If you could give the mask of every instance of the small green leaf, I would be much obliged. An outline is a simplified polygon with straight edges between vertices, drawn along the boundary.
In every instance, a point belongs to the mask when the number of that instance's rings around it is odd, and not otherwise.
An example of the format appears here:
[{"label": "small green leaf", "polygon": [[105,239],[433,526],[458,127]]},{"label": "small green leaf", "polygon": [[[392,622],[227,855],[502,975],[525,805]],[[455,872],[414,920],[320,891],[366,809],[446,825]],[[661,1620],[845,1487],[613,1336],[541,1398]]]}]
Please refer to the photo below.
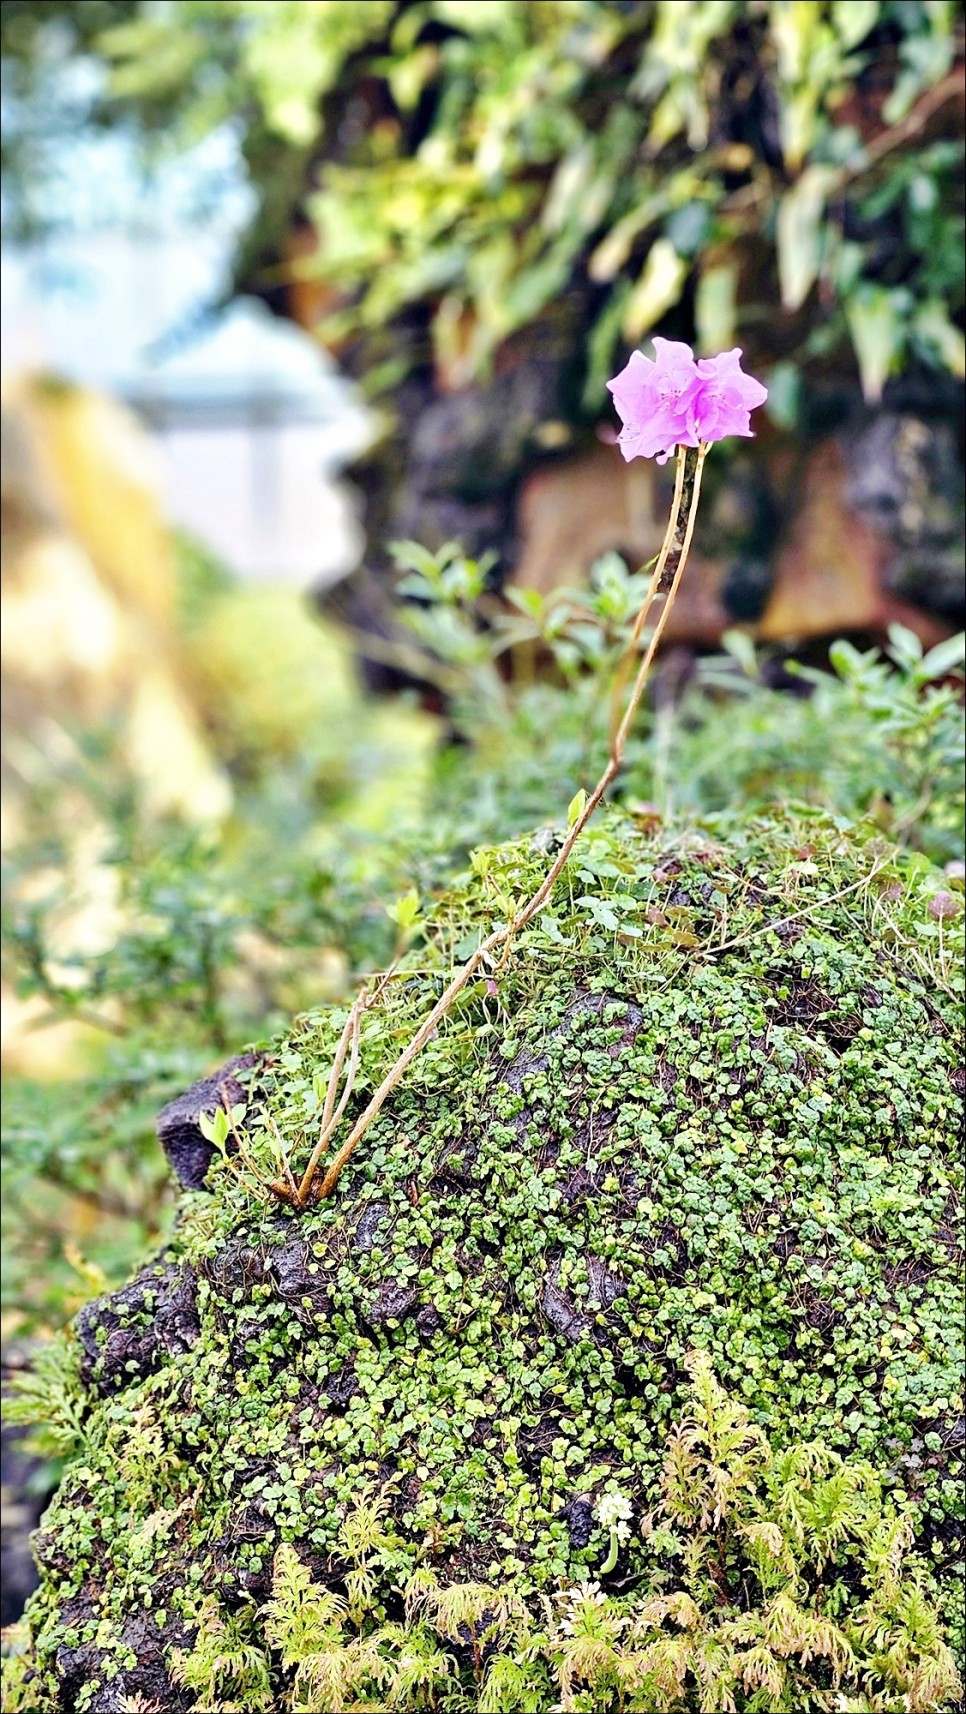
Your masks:
[{"label": "small green leaf", "polygon": [[[460,961],[465,961],[472,957],[479,947],[482,936],[480,929],[473,929],[461,937],[453,947],[453,956]],[[470,992],[476,992],[475,988]]]},{"label": "small green leaf", "polygon": [[758,669],[755,645],[746,632],[736,629],[730,629],[722,635],[722,645],[736,662],[747,677],[757,680]]},{"label": "small green leaf", "polygon": [[841,46],[847,51],[859,44],[877,24],[881,9],[880,0],[833,0],[831,11],[833,25]]},{"label": "small green leaf", "polygon": [[203,1137],[218,1148],[222,1148],[229,1134],[229,1123],[228,1116],[223,1108],[219,1107],[212,1114],[201,1112],[198,1117],[198,1126]]},{"label": "small green leaf", "polygon": [[588,270],[592,279],[598,283],[610,282],[626,263],[636,240],[645,227],[654,219],[657,211],[656,199],[647,199],[617,222],[591,254]]},{"label": "small green leaf", "polygon": [[871,403],[880,402],[885,382],[892,371],[904,345],[904,329],[899,315],[896,294],[883,286],[867,285],[845,302],[846,317],[858,360],[863,390],[866,400]]},{"label": "small green leaf", "polygon": [[888,626],[889,645],[889,653],[898,665],[908,670],[919,669],[921,665],[923,652],[920,639],[910,628],[896,622]]},{"label": "small green leaf", "polygon": [[922,306],[915,318],[914,327],[915,334],[937,350],[945,366],[951,373],[960,378],[966,375],[966,336],[950,320],[944,306],[936,300],[931,300]]},{"label": "small green leaf", "polygon": [[441,569],[439,559],[420,544],[410,540],[393,540],[388,545],[394,560],[399,567],[417,572],[432,582],[438,581]]},{"label": "small green leaf", "polygon": [[962,632],[934,646],[919,663],[918,676],[923,680],[940,678],[962,665],[966,656],[966,634]]},{"label": "small green leaf", "polygon": [[587,801],[587,791],[581,787],[573,797],[568,807],[568,827],[574,826],[583,812]]},{"label": "small green leaf", "polygon": [[524,613],[533,620],[538,621],[543,617],[545,606],[545,600],[540,591],[530,588],[515,588],[511,586],[507,588],[505,592],[507,600],[520,611]]},{"label": "small green leaf", "polygon": [[801,376],[798,368],[792,361],[781,361],[775,365],[767,375],[768,395],[766,409],[771,419],[781,428],[794,429],[798,426],[802,396]]},{"label": "small green leaf", "polygon": [[419,896],[417,890],[412,888],[393,903],[385,907],[387,916],[403,930],[411,930],[419,919]]}]

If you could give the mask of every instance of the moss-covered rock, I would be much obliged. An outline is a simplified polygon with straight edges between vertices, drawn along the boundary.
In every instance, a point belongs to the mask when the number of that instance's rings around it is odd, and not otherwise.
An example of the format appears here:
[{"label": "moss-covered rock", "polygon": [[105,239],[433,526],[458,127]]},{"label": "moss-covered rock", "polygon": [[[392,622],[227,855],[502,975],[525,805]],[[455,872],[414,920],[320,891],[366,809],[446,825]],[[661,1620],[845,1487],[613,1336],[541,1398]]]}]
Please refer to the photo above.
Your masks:
[{"label": "moss-covered rock", "polygon": [[[909,1502],[940,1601],[953,1614],[962,1427],[956,1139],[964,1092],[960,1016],[950,944],[963,919],[928,908],[940,879],[894,863],[871,838],[805,813],[754,825],[724,846],[709,826],[673,836],[613,815],[587,833],[545,912],[459,1006],[408,1073],[326,1201],[302,1215],[259,1194],[237,1156],[215,1154],[204,1189],[185,1192],[175,1242],[127,1288],[84,1311],[49,1406],[76,1436],[75,1455],[35,1543],[44,1581],[31,1607],[30,1707],[38,1710],[211,1707],[178,1678],[177,1651],[221,1624],[224,1650],[264,1649],[246,1706],[286,1709],[288,1677],[260,1619],[279,1543],[292,1543],[318,1586],[359,1601],[381,1623],[400,1617],[398,1588],[420,1567],[445,1587],[483,1584],[529,1598],[606,1571],[604,1587],[629,1603],[666,1581],[669,1547],[641,1525],[654,1506],[666,1432],[683,1405],[686,1353],[697,1348],[777,1447],[805,1439],[870,1460]],[[482,853],[435,907],[381,1007],[367,1017],[354,1105],[362,1103],[481,929],[534,887],[554,834]],[[249,1160],[274,1177],[279,1137],[296,1167],[308,1158],[343,1013],[308,1014],[234,1076],[249,1083],[242,1137]],[[370,1559],[347,1546],[346,1519],[381,1503],[392,1532]],[[614,1559],[595,1507],[605,1492],[625,1497],[633,1522]],[[475,1706],[472,1672],[463,1687],[445,1707]]]}]

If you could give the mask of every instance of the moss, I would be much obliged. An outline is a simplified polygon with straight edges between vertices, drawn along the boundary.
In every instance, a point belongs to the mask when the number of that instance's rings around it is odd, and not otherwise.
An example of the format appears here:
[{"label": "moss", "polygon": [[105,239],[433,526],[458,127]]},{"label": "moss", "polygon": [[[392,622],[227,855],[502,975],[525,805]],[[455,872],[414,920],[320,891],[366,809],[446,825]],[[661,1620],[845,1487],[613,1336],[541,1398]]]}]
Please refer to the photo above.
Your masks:
[{"label": "moss", "polygon": [[[597,1573],[609,1547],[589,1508],[607,1491],[629,1496],[638,1517],[653,1506],[665,1432],[682,1407],[686,1352],[698,1347],[779,1448],[794,1436],[870,1459],[909,1501],[942,1598],[953,1616],[962,1420],[956,1135],[963,1101],[960,1020],[947,930],[929,914],[930,873],[894,864],[873,840],[819,815],[787,814],[720,843],[711,825],[670,838],[613,815],[585,838],[546,912],[464,1003],[414,1065],[325,1203],[303,1216],[252,1195],[228,1158],[216,1160],[204,1191],[185,1194],[175,1241],[116,1305],[93,1306],[81,1328],[84,1443],[45,1519],[37,1549],[44,1580],[32,1607],[36,1708],[109,1708],[165,1679],[164,1707],[193,1705],[166,1677],[174,1649],[189,1641],[206,1595],[230,1613],[267,1598],[278,1543],[294,1543],[319,1583],[343,1592],[350,1569],[339,1537],[348,1510],[375,1490],[389,1499],[396,1547],[373,1596],[391,1622],[398,1584],[420,1564],[445,1584],[494,1581],[528,1595]],[[527,841],[482,854],[436,903],[381,1012],[368,1018],[354,1103],[361,1103],[480,930],[530,889],[546,855]],[[245,1125],[249,1151],[271,1171],[274,1126],[296,1164],[306,1161],[343,1012],[310,1013],[259,1054]],[[633,1530],[605,1583],[619,1589],[647,1588],[657,1565],[648,1538]]]}]

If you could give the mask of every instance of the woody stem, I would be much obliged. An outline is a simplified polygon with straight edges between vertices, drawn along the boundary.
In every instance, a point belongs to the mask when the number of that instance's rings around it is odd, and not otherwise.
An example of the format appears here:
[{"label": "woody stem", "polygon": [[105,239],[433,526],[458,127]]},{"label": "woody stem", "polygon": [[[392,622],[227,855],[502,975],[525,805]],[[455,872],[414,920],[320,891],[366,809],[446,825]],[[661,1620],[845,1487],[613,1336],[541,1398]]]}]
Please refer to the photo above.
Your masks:
[{"label": "woody stem", "polygon": [[[688,451],[685,446],[679,446],[676,463],[674,491],[664,538],[651,577],[636,618],[626,650],[619,665],[611,700],[612,709],[616,710],[626,681],[627,671],[653,603],[659,591],[669,556],[678,530]],[[616,723],[612,715],[611,734],[613,740]]]},{"label": "woody stem", "polygon": [[[703,443],[698,447],[685,532],[670,588],[635,677],[624,715],[612,739],[608,760],[603,773],[564,837],[563,843],[541,884],[509,922],[492,931],[455,975],[386,1074],[329,1165],[317,1190],[313,1185],[317,1155],[312,1161],[299,1186],[296,1205],[303,1208],[311,1200],[329,1196],[349,1159],[410,1064],[447,1015],[460,992],[498,948],[506,948],[516,934],[539,913],[547,901],[577,841],[621,767],[626,742],[635,717],[685,569],[692,542],[708,445]],[[659,561],[644,601],[644,613],[652,601],[675,539],[683,487],[686,449],[680,449],[672,513]],[[633,632],[639,637],[643,618]]]}]

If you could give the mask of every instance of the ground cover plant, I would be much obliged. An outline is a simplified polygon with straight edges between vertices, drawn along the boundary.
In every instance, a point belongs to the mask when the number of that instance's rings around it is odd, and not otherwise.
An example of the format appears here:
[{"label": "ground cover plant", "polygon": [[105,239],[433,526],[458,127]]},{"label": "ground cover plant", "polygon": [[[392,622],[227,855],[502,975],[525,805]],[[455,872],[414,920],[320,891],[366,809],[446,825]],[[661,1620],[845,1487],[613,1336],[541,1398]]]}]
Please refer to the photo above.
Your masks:
[{"label": "ground cover plant", "polygon": [[[614,1706],[655,1706],[634,1657],[659,1639],[654,1599],[685,1594],[690,1655],[680,1706],[695,1694],[701,1554],[682,1584],[661,1523],[642,1527],[659,1503],[663,1438],[686,1404],[688,1351],[700,1348],[782,1457],[803,1441],[871,1463],[925,1558],[918,1662],[936,1610],[955,1634],[960,1432],[956,1137],[962,1085],[952,942],[925,936],[935,887],[869,834],[849,834],[819,812],[763,818],[723,840],[710,825],[670,838],[615,813],[589,832],[551,911],[524,930],[518,958],[474,986],[410,1071],[329,1198],[302,1215],[260,1195],[243,1161],[268,1174],[282,1140],[293,1162],[308,1157],[344,1012],[309,1014],[259,1054],[233,1117],[244,1155],[210,1141],[207,1189],[185,1192],[171,1246],[116,1295],[88,1306],[62,1348],[55,1415],[74,1440],[72,1462],[37,1543],[44,1583],[31,1608],[30,1706],[121,1707],[124,1694],[187,1709],[220,1658],[224,1705],[284,1707],[296,1668],[279,1615],[258,1618],[277,1578],[301,1576],[278,1547],[294,1549],[323,1604],[331,1647],[352,1647],[359,1704],[376,1667],[332,1597],[371,1615],[374,1631],[406,1622],[399,1588],[431,1571],[442,1591],[469,1587],[470,1622],[443,1607],[440,1632],[372,1644],[387,1675],[407,1652],[455,1654],[450,1706],[479,1705],[465,1625],[490,1613],[475,1585],[530,1601],[589,1578],[605,1592],[594,1666]],[[361,1102],[452,966],[454,946],[480,930],[500,896],[526,896],[546,858],[530,839],[483,852],[437,907],[401,968],[379,1031],[367,1033],[355,1099]],[[860,1605],[879,1598],[846,1554],[819,1582],[821,1620],[861,1628]],[[858,1707],[894,1706],[887,1643],[845,1682]],[[385,1537],[361,1546],[351,1518],[382,1507]],[[814,1662],[805,1672],[820,1707],[830,1685]],[[769,1706],[746,1681],[739,1681],[737,1707]],[[787,1656],[788,1698],[801,1697],[800,1663]],[[747,1626],[731,1637],[735,1650],[753,1646]],[[574,1664],[570,1690],[588,1689]]]}]

